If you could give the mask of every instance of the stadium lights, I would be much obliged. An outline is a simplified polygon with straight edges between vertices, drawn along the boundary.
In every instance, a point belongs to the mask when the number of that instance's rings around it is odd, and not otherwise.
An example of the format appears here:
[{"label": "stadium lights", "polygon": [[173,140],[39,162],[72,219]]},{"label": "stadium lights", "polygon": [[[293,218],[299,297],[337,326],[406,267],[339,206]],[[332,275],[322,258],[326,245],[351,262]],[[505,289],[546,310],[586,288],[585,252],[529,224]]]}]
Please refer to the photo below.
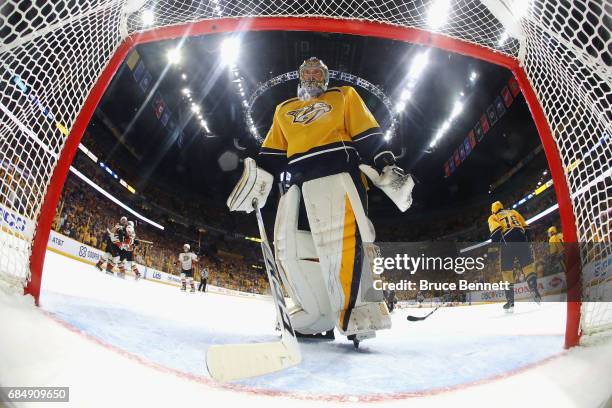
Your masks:
[{"label": "stadium lights", "polygon": [[391,131],[389,130],[387,130],[384,135],[384,140],[386,141],[390,141],[391,137]]},{"label": "stadium lights", "polygon": [[401,101],[396,104],[395,109],[397,113],[401,113],[405,109],[406,103],[403,101]]},{"label": "stadium lights", "polygon": [[463,108],[463,103],[461,100],[457,100],[454,105],[451,114],[451,120],[455,118],[462,112]]},{"label": "stadium lights", "polygon": [[149,9],[144,9],[141,15],[141,19],[142,25],[146,27],[150,26],[154,24],[155,18],[153,10]]},{"label": "stadium lights", "polygon": [[[249,104],[246,98],[246,93],[243,87],[243,79],[240,74],[236,61],[240,53],[240,40],[236,37],[228,37],[221,44],[221,58],[223,63],[228,66],[233,78],[231,81],[236,86],[236,90],[240,97],[244,110],[246,125],[253,137],[259,140],[259,135],[251,117],[249,109]],[[217,5],[214,10],[220,10],[219,6]],[[211,0],[216,4],[216,0]]]},{"label": "stadium lights", "polygon": [[167,58],[169,63],[178,65],[181,61],[181,52],[179,47],[178,47],[170,49],[167,53]]},{"label": "stadium lights", "polygon": [[547,169],[546,171],[545,169],[542,174],[545,175],[549,174],[548,173]]},{"label": "stadium lights", "polygon": [[413,57],[408,73],[407,84],[405,88],[401,91],[399,99],[395,106],[395,112],[398,114],[402,113],[406,107],[407,102],[412,96],[413,91],[417,83],[419,77],[427,66],[429,57],[429,49],[418,54]]},{"label": "stadium lights", "polygon": [[182,91],[183,94],[188,95],[190,94],[190,90],[187,88],[183,88]]},{"label": "stadium lights", "polygon": [[240,49],[240,43],[238,39],[233,37],[224,39],[221,45],[221,55],[222,59],[225,64],[230,66],[234,65],[239,55]]},{"label": "stadium lights", "polygon": [[474,83],[478,76],[478,74],[474,71],[473,70],[470,74],[470,75],[469,79],[471,83]]},{"label": "stadium lights", "polygon": [[[438,142],[450,128],[453,120],[460,115],[464,107],[464,102],[459,97],[455,102],[449,117],[447,120],[445,120],[434,136],[429,145],[430,149],[434,148]],[[460,97],[463,97],[465,92],[460,92]],[[472,72],[472,76],[476,73]]]},{"label": "stadium lights", "polygon": [[144,221],[162,230],[166,229],[161,225],[153,221],[142,215],[125,204],[116,198],[96,184],[75,168],[70,165],[70,171],[82,180],[88,184],[100,193],[109,199],[113,202],[143,221]]},{"label": "stadium lights", "polygon": [[181,76],[183,80],[187,80],[187,78],[186,74],[182,73]]},{"label": "stadium lights", "polygon": [[418,78],[428,64],[429,54],[429,50],[418,54],[414,58],[411,64],[409,72],[409,77],[414,80]]},{"label": "stadium lights", "polygon": [[200,111],[200,107],[194,103],[193,103],[191,107],[193,112],[196,113],[198,113]]},{"label": "stadium lights", "polygon": [[451,3],[450,5],[450,0],[434,0],[431,5],[428,12],[428,24],[430,28],[434,29],[438,29],[444,25],[448,19]]},{"label": "stadium lights", "polygon": [[447,131],[450,127],[450,120],[446,120],[443,124],[441,128],[441,130],[443,133]]},{"label": "stadium lights", "polygon": [[410,90],[406,89],[401,93],[400,97],[400,101],[407,101],[412,95]]}]

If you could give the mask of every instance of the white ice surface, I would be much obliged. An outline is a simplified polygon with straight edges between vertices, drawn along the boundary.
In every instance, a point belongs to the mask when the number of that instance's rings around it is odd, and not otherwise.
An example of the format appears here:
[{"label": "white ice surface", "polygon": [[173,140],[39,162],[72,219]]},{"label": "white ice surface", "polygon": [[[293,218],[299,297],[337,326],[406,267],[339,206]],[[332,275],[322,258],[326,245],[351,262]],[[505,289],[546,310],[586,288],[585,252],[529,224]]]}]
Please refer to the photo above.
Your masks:
[{"label": "white ice surface", "polygon": [[0,291],[0,386],[70,385],[72,406],[199,406],[218,401],[255,406],[312,406],[314,397],[316,405],[354,405],[366,400],[377,405],[422,406],[522,406],[526,405],[597,407],[612,395],[612,343],[606,342],[585,348],[562,349],[566,305],[555,303],[518,303],[514,315],[504,315],[499,304],[467,307],[442,308],[424,322],[407,322],[406,314],[425,315],[429,309],[404,309],[393,313],[394,328],[380,333],[376,339],[363,342],[357,352],[348,341],[339,337],[333,342],[302,342],[303,362],[300,366],[272,375],[222,386],[209,379],[204,366],[205,349],[211,344],[268,341],[274,338],[274,313],[270,302],[208,293],[182,294],[176,287],[145,281],[136,282],[107,276],[82,263],[47,252],[40,309],[33,307],[29,298]]}]

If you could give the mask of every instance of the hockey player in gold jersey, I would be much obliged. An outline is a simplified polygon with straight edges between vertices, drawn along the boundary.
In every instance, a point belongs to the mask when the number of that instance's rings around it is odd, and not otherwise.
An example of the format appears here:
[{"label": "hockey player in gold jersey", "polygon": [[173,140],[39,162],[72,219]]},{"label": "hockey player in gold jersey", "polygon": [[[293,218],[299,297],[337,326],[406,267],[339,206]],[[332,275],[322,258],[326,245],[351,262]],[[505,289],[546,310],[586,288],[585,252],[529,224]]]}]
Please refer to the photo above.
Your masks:
[{"label": "hockey player in gold jersey", "polygon": [[551,254],[554,253],[559,252],[562,250],[562,246],[560,247],[552,244],[559,244],[563,243],[563,234],[559,232],[557,232],[557,228],[554,226],[550,226],[547,231],[549,239],[549,244],[551,244],[549,251]]},{"label": "hockey player in gold jersey", "polygon": [[550,264],[554,270],[561,272],[565,270],[564,257],[563,235],[561,232],[557,232],[557,228],[554,226],[550,226],[547,231],[549,239],[549,248]]},{"label": "hockey player in gold jersey", "polygon": [[276,107],[272,124],[256,160],[246,158],[244,173],[227,201],[229,210],[251,212],[253,199],[257,199],[260,207],[264,206],[273,182],[273,176],[286,171],[290,176],[290,185],[280,199],[274,229],[275,258],[284,284],[293,302],[290,312],[292,324],[297,332],[309,335],[332,331],[336,326],[342,335],[359,340],[375,336],[375,330],[391,328],[391,321],[382,297],[379,301],[365,301],[360,290],[363,269],[368,267],[362,263],[363,243],[373,242],[375,237],[373,226],[367,216],[367,182],[364,174],[390,197],[403,212],[410,206],[413,178],[396,165],[393,153],[387,150],[379,125],[354,88],[347,86],[328,88],[329,74],[324,63],[313,56],[299,67],[298,97],[287,100]]},{"label": "hockey player in gold jersey", "polygon": [[491,214],[488,219],[488,224],[491,235],[492,242],[500,243],[500,265],[502,277],[505,281],[510,282],[510,289],[505,291],[507,301],[503,308],[507,311],[512,311],[514,307],[514,270],[515,262],[517,262],[537,303],[541,298],[537,286],[537,278],[533,251],[531,247],[528,243],[526,232],[527,224],[521,214],[512,209],[504,209],[502,202],[496,201],[491,206]]}]

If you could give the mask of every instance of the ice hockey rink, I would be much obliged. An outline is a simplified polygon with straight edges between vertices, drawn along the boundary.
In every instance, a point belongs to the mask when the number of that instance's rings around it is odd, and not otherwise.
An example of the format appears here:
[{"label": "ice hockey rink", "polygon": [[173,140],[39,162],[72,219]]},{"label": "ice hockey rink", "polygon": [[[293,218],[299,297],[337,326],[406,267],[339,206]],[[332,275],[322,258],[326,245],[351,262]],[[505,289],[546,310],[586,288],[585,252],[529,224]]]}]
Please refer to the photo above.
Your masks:
[{"label": "ice hockey rink", "polygon": [[406,314],[425,315],[430,309],[400,309],[393,313],[393,329],[379,333],[376,339],[365,341],[357,351],[349,341],[337,335],[334,342],[302,341],[303,363],[283,372],[236,383],[218,384],[209,378],[203,361],[207,347],[214,344],[270,341],[275,338],[275,317],[271,301],[210,293],[181,293],[177,287],[146,281],[123,280],[98,272],[94,267],[47,251],[40,308],[33,307],[31,298],[19,296],[4,289],[0,291],[0,385],[5,386],[70,386],[70,406],[201,406],[221,402],[254,406],[350,406],[354,405],[445,406],[452,403],[461,406],[514,406],[601,407],[612,392],[612,344],[609,339],[590,346],[564,350],[565,305],[561,303],[518,303],[514,314],[504,314],[500,304],[442,308],[424,322],[407,322]]}]

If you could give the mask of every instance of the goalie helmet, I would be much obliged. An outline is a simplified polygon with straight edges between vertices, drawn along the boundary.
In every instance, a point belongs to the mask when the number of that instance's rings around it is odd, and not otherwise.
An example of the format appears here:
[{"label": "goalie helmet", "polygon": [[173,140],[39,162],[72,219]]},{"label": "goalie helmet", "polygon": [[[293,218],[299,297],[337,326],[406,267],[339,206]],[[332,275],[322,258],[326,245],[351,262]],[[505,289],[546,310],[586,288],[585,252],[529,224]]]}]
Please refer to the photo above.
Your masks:
[{"label": "goalie helmet", "polygon": [[[307,100],[317,97],[327,90],[327,88],[329,81],[329,71],[326,65],[319,59],[315,57],[311,57],[302,63],[298,71],[299,75],[298,96],[300,100]],[[320,71],[321,75],[316,75],[316,70]]]},{"label": "goalie helmet", "polygon": [[552,227],[548,228],[548,236],[551,237],[557,234],[557,230],[555,226],[550,226]]},{"label": "goalie helmet", "polygon": [[491,209],[492,214],[496,214],[498,212],[503,209],[503,204],[499,201],[497,201],[493,203],[492,202]]},{"label": "goalie helmet", "polygon": [[123,216],[120,219],[120,224],[126,226],[128,224],[128,220],[127,217]]},{"label": "goalie helmet", "polygon": [[184,252],[189,252],[190,250],[190,245],[188,244],[184,244],[183,247]]}]

